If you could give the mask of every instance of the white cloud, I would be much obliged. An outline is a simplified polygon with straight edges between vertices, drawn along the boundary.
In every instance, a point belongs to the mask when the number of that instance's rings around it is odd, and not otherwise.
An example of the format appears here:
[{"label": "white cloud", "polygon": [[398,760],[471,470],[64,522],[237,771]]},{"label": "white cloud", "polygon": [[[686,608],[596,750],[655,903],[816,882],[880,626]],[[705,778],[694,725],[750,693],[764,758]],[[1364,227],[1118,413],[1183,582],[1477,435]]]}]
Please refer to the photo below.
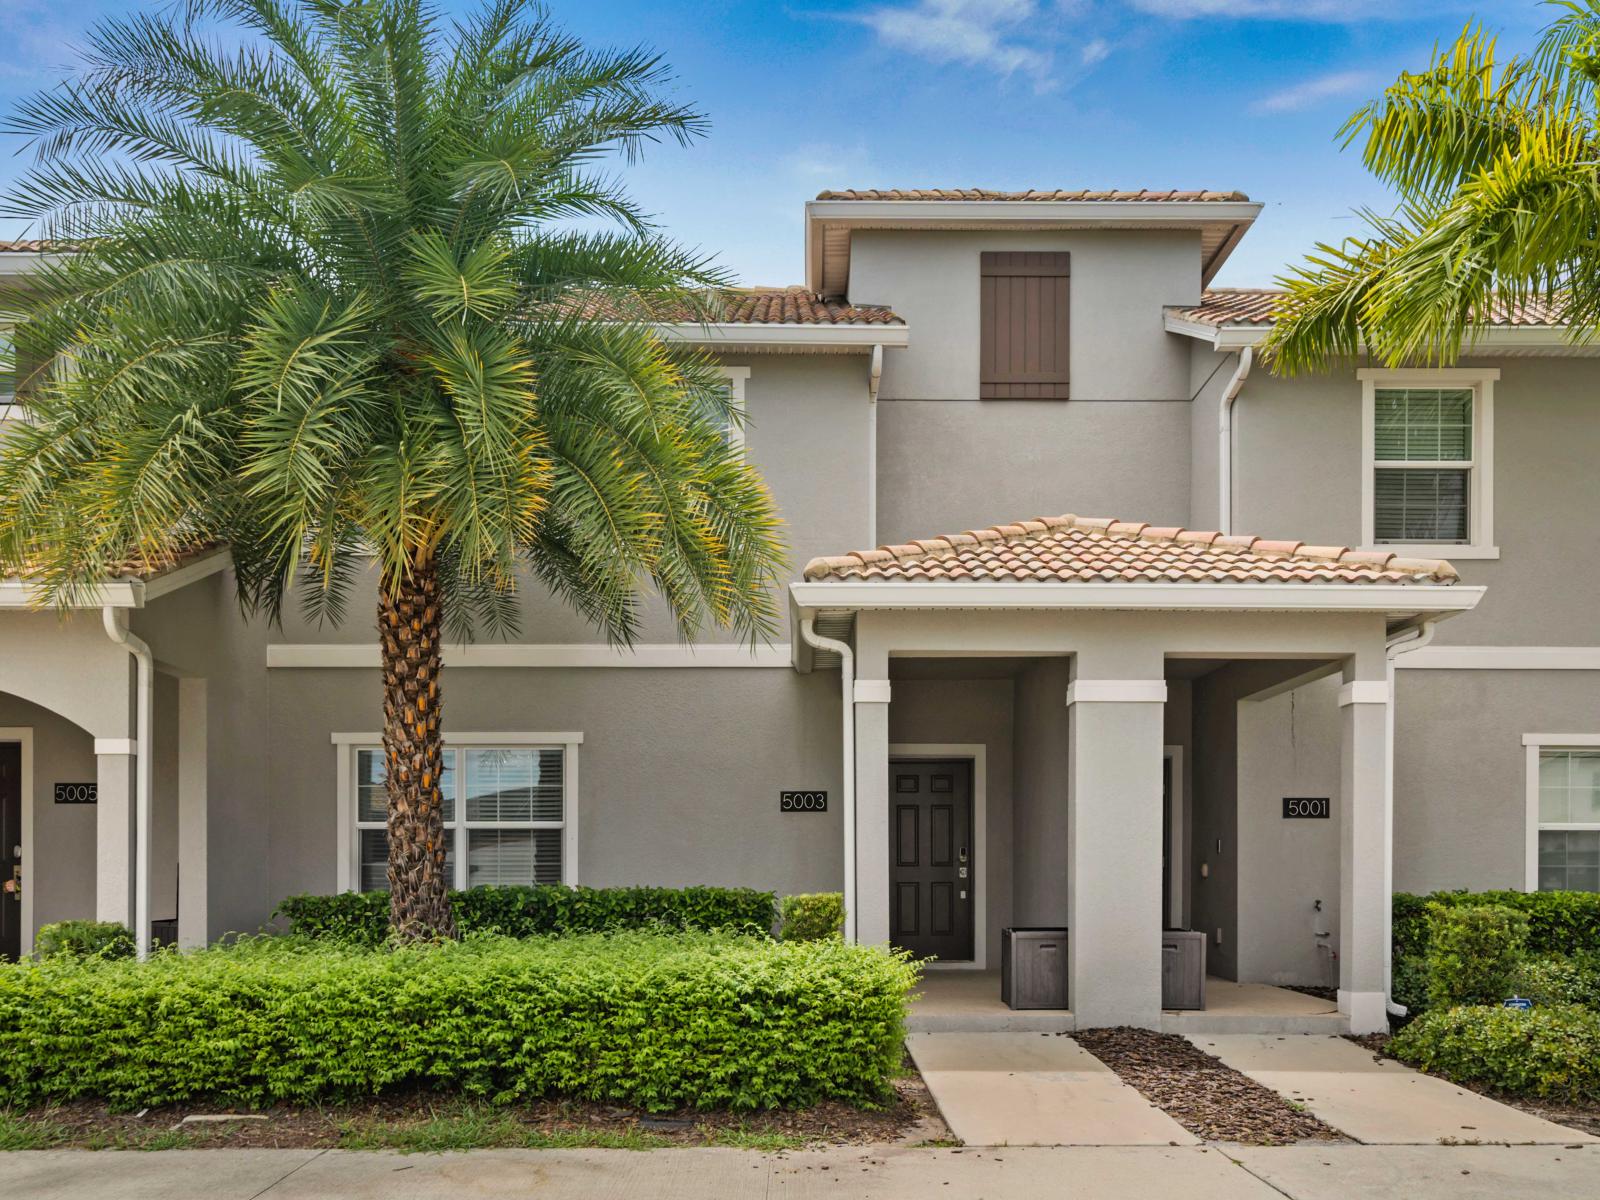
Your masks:
[{"label": "white cloud", "polygon": [[1208,17],[1348,23],[1378,19],[1408,20],[1426,16],[1433,12],[1462,11],[1468,6],[1446,0],[1434,3],[1397,3],[1393,0],[1127,0],[1128,5],[1136,11],[1150,15],[1181,19]]},{"label": "white cloud", "polygon": [[1023,40],[1036,24],[1039,15],[1036,0],[919,0],[910,6],[877,8],[860,15],[859,20],[874,30],[884,43],[938,63],[959,63],[993,70],[1005,76],[1021,71],[1041,82],[1048,77],[1053,62],[1050,53]]},{"label": "white cloud", "polygon": [[1312,107],[1323,101],[1355,93],[1370,86],[1373,77],[1365,71],[1344,71],[1303,80],[1258,99],[1251,107],[1253,112],[1270,114],[1296,112]]},{"label": "white cloud", "polygon": [[1080,60],[1084,66],[1091,67],[1103,61],[1110,55],[1112,48],[1110,44],[1106,39],[1097,37],[1086,43],[1080,51]]}]

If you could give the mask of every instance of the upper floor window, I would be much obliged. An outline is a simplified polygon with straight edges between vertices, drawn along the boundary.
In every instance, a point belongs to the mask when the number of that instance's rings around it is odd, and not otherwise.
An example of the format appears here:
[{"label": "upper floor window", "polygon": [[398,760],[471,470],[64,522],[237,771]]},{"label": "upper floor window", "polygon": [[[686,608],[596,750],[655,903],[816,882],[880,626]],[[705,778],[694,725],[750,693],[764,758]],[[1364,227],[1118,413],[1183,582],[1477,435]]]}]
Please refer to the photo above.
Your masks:
[{"label": "upper floor window", "polygon": [[1070,387],[1070,255],[1064,252],[982,252],[980,266],[980,399],[1068,399]]},{"label": "upper floor window", "polygon": [[[515,735],[447,734],[441,783],[447,867],[452,887],[570,883],[576,881],[576,753],[581,734]],[[340,890],[374,891],[387,888],[387,802],[385,758],[376,735],[337,735],[341,829],[338,883]]]},{"label": "upper floor window", "polygon": [[1600,891],[1600,737],[1580,735],[1527,735],[1529,832],[1527,890],[1565,890]]},{"label": "upper floor window", "polygon": [[721,366],[720,371],[727,382],[730,405],[740,419],[724,424],[725,438],[729,445],[742,449],[745,444],[745,430],[742,422],[746,411],[746,383],[752,371],[748,366]]},{"label": "upper floor window", "polygon": [[1364,393],[1363,544],[1462,557],[1494,555],[1492,517],[1492,390],[1497,370],[1390,371],[1360,371]]},{"label": "upper floor window", "polygon": [[16,371],[15,352],[10,327],[0,325],[0,422],[13,415],[12,408],[15,398]]}]

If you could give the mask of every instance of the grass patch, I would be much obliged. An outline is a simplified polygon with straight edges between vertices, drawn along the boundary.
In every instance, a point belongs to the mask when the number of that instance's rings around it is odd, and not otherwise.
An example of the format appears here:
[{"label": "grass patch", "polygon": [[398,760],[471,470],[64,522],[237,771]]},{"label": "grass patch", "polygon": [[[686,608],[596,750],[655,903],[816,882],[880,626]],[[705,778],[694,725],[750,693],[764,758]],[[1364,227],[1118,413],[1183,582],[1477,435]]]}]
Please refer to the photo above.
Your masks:
[{"label": "grass patch", "polygon": [[702,1126],[701,1131],[709,1145],[768,1152],[803,1148],[807,1143],[807,1139],[798,1135],[775,1131],[751,1129],[743,1126],[733,1127],[711,1127]]},{"label": "grass patch", "polygon": [[8,1109],[0,1109],[0,1151],[38,1150],[47,1149],[64,1144],[72,1137],[69,1129],[45,1116],[19,1114]]},{"label": "grass patch", "polygon": [[598,1148],[640,1150],[656,1149],[674,1144],[671,1139],[639,1129],[541,1129],[520,1121],[514,1113],[481,1102],[464,1101],[435,1108],[424,1120],[396,1122],[362,1117],[339,1124],[337,1141],[341,1149],[364,1150],[387,1149],[410,1153],[433,1153],[491,1148],[558,1149]]}]

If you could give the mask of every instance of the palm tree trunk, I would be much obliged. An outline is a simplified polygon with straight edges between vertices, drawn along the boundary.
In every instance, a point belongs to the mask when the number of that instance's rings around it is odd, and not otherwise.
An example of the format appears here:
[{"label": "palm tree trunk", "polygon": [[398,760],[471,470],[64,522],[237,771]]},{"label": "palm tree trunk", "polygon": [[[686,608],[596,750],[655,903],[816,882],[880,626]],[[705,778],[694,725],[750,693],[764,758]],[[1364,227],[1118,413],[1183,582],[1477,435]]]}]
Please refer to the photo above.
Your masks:
[{"label": "palm tree trunk", "polygon": [[384,748],[387,772],[388,876],[392,933],[403,941],[424,941],[457,936],[449,901],[441,786],[443,759],[439,679],[441,614],[437,568],[431,560],[413,564],[411,574],[393,589],[380,588],[379,624],[384,686]]}]

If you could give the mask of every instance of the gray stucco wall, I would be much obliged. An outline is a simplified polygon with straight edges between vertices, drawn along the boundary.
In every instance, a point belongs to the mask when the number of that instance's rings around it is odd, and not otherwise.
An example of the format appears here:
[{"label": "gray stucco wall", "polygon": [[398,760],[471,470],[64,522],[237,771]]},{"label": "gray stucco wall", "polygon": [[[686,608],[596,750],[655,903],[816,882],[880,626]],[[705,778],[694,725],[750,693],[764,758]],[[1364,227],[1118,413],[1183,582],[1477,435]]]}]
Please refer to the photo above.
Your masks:
[{"label": "gray stucco wall", "polygon": [[[782,893],[841,889],[839,675],[825,671],[802,677],[786,669],[453,669],[442,678],[445,732],[581,732],[586,737],[579,750],[579,881],[585,885],[708,884],[763,887]],[[272,903],[291,893],[332,891],[336,883],[336,757],[330,734],[380,730],[380,681],[376,670],[273,670],[270,682],[270,874],[266,892]],[[827,789],[831,800],[828,813],[780,814],[780,789]]]},{"label": "gray stucco wall", "polygon": [[983,744],[986,748],[986,853],[981,882],[986,896],[986,962],[991,968],[999,966],[1000,928],[1012,924],[1013,786],[1013,682],[1012,678],[957,680],[895,680],[889,712],[889,738],[892,752],[895,744]]},{"label": "gray stucco wall", "polygon": [[1191,343],[1189,425],[1190,451],[1190,505],[1187,525],[1197,529],[1217,529],[1220,523],[1219,457],[1219,425],[1222,397],[1238,363],[1238,355],[1218,353],[1203,342],[1194,339]]},{"label": "gray stucco wall", "polygon": [[57,782],[88,782],[96,780],[96,762],[91,735],[50,710],[0,692],[0,727],[32,728],[33,751],[33,794],[22,799],[32,806],[33,854],[22,866],[33,887],[33,928],[66,919],[93,919],[95,912],[96,807],[92,805],[55,805],[53,788]]},{"label": "gray stucco wall", "polygon": [[1444,888],[1524,888],[1526,817],[1525,754],[1523,733],[1600,733],[1600,673],[1584,671],[1450,671],[1405,669],[1396,673],[1394,885],[1400,891],[1424,892]]},{"label": "gray stucco wall", "polygon": [[1069,714],[1064,701],[1070,678],[1070,659],[1058,658],[1034,661],[1017,676],[1015,692],[1015,745],[1014,856],[1012,864],[1014,920],[1018,926],[1066,926],[1069,916],[1068,843],[1069,807]]},{"label": "gray stucco wall", "polygon": [[1163,305],[1197,303],[1200,290],[1199,234],[1194,232],[1111,231],[1033,232],[861,231],[852,234],[849,295],[855,303],[886,304],[905,317],[913,333],[909,349],[887,356],[880,398],[976,400],[978,394],[980,255],[984,250],[1071,252],[1071,392],[1074,400],[1187,400],[1188,348],[1164,332]]},{"label": "gray stucco wall", "polygon": [[[1494,389],[1495,536],[1502,553],[1498,561],[1457,560],[1464,582],[1488,585],[1488,593],[1475,612],[1440,624],[1437,643],[1508,645],[1593,645],[1600,641],[1590,598],[1600,580],[1591,566],[1570,554],[1573,545],[1592,545],[1593,465],[1600,457],[1600,410],[1593,404],[1599,368],[1593,359],[1566,358],[1481,360],[1502,370]],[[1357,545],[1361,536],[1361,387],[1352,367],[1333,373],[1281,380],[1258,368],[1245,384],[1235,410],[1235,530],[1322,544]]]}]

